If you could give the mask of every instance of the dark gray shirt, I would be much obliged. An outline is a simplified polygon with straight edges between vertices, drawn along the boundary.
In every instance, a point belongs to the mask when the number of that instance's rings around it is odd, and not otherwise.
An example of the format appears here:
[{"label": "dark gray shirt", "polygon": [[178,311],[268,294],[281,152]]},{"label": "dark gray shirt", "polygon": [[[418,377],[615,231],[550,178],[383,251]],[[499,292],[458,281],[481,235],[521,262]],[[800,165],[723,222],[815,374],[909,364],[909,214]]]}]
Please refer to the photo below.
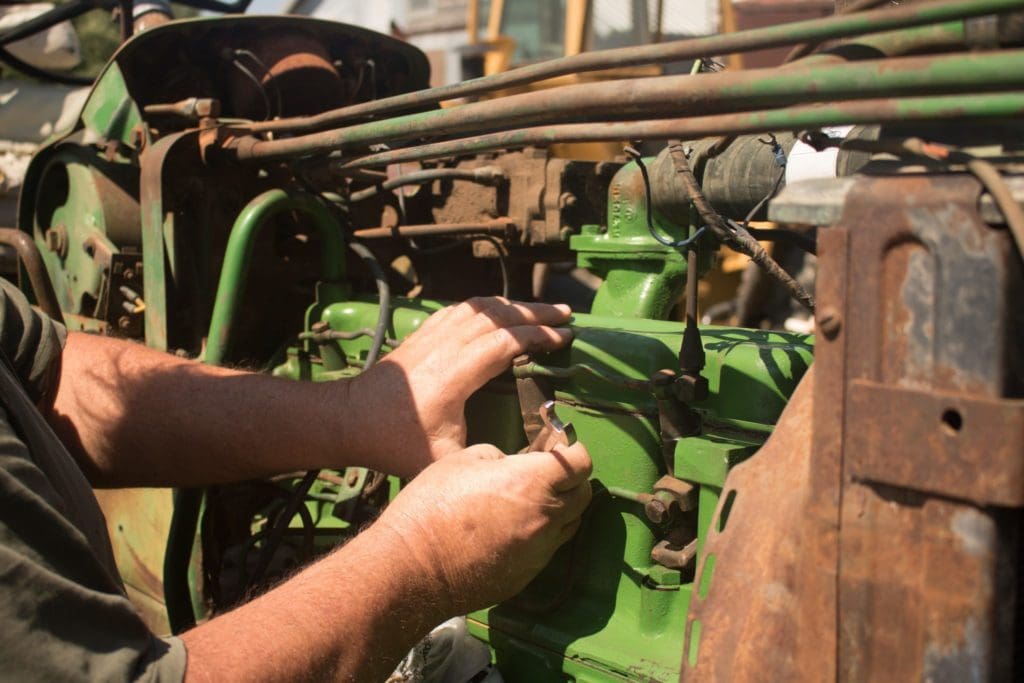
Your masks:
[{"label": "dark gray shirt", "polygon": [[53,405],[65,329],[30,306],[17,288],[0,278],[0,522],[0,681],[182,681],[187,657],[182,643],[176,638],[160,639],[148,629],[125,595],[113,559],[103,517],[86,479],[36,407]]}]

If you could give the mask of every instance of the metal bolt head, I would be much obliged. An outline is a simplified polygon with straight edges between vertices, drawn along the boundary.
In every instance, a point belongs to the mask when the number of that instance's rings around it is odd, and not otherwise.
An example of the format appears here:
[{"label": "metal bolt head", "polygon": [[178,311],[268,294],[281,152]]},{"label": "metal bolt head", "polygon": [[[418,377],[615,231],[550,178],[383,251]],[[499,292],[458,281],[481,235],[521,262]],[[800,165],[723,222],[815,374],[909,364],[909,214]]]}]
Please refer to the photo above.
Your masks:
[{"label": "metal bolt head", "polygon": [[651,499],[645,504],[644,509],[645,513],[649,520],[657,524],[660,524],[667,520],[669,512],[669,508],[661,501],[657,499]]},{"label": "metal bolt head", "polygon": [[126,315],[123,315],[118,318],[118,327],[122,330],[127,330],[131,326],[132,322],[130,317]]},{"label": "metal bolt head", "polygon": [[816,325],[826,339],[834,339],[840,332],[842,325],[842,320],[838,310],[831,306],[827,306],[819,311],[816,321]]}]

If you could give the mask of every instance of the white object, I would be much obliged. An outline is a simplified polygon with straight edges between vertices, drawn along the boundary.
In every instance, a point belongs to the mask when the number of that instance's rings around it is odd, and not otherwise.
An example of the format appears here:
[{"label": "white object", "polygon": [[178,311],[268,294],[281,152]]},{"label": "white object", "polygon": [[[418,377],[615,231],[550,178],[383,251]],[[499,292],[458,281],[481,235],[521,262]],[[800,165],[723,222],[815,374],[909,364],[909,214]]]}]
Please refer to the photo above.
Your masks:
[{"label": "white object", "polygon": [[[12,55],[29,64],[46,70],[65,71],[76,67],[81,61],[80,43],[72,25],[68,20],[6,46]],[[0,30],[9,30],[52,9],[54,5],[50,3],[32,3],[0,7]]]},{"label": "white object", "polygon": [[500,673],[490,665],[490,653],[486,645],[469,634],[465,617],[456,617],[445,622],[435,628],[411,650],[388,679],[386,683],[466,683],[483,672],[488,672],[480,683],[504,683]]}]

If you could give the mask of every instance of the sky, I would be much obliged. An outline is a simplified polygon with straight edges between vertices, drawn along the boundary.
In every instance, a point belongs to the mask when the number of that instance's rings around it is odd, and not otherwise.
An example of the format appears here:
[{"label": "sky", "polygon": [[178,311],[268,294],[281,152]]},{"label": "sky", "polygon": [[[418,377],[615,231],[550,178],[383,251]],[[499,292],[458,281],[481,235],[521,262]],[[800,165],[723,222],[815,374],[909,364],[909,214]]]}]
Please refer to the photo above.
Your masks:
[{"label": "sky", "polygon": [[280,12],[284,6],[288,4],[287,0],[253,0],[246,13],[249,14],[270,14]]}]

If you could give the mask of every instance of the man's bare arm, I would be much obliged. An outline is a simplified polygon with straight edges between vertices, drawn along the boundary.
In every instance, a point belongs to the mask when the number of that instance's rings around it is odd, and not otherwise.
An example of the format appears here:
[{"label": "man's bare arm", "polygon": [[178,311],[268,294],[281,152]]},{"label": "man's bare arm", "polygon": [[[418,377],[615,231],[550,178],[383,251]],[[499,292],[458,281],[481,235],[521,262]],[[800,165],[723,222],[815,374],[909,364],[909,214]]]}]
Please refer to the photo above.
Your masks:
[{"label": "man's bare arm", "polygon": [[568,331],[551,327],[565,322],[569,310],[558,306],[513,304],[496,298],[470,301],[436,313],[396,351],[355,380],[317,384],[301,383],[195,363],[122,341],[71,333],[64,353],[60,384],[50,420],[95,486],[189,486],[241,480],[302,469],[359,465],[399,475],[412,475],[437,458],[465,446],[464,402],[470,394],[510,364],[512,357],[527,350],[554,349],[569,340]]}]

